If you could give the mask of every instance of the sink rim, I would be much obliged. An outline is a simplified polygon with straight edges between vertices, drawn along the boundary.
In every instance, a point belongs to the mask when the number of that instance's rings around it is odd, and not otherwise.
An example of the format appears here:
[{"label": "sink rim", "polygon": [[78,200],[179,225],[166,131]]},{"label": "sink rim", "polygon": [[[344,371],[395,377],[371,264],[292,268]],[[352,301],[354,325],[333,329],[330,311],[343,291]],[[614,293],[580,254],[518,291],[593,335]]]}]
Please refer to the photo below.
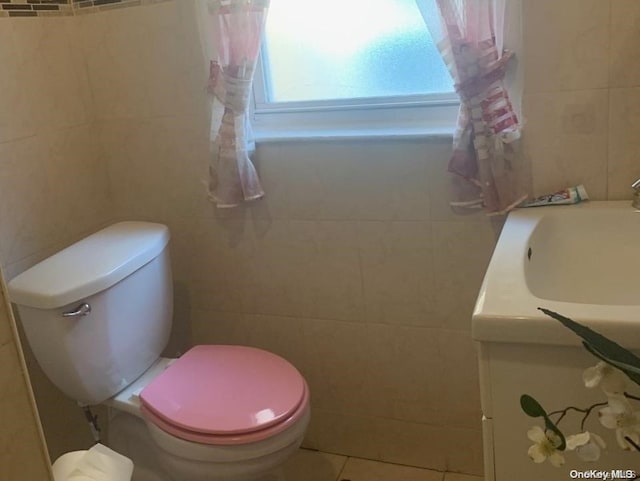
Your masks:
[{"label": "sink rim", "polygon": [[579,339],[553,320],[538,311],[536,307],[544,307],[586,324],[604,334],[624,341],[625,347],[640,348],[640,305],[619,305],[585,304],[539,298],[529,291],[525,276],[525,267],[530,236],[538,224],[547,215],[568,215],[577,212],[612,209],[638,216],[640,223],[640,215],[631,206],[629,201],[590,201],[578,205],[541,207],[515,210],[508,216],[484,277],[472,316],[472,337],[477,341],[567,345],[580,345]]}]

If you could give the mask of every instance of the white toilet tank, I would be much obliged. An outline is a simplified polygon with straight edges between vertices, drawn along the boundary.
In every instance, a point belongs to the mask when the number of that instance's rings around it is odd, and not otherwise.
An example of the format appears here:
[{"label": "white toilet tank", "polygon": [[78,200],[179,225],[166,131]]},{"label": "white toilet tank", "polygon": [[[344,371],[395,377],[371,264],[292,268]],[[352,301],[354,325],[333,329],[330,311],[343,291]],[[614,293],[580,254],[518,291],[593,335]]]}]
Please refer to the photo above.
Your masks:
[{"label": "white toilet tank", "polygon": [[95,233],[34,266],[13,279],[8,285],[11,301],[15,303],[29,343],[40,365],[51,381],[69,397],[87,405],[98,404],[111,397],[135,380],[158,358],[168,341],[172,320],[173,302],[171,272],[168,248],[169,232],[165,225],[143,222],[120,222]]}]

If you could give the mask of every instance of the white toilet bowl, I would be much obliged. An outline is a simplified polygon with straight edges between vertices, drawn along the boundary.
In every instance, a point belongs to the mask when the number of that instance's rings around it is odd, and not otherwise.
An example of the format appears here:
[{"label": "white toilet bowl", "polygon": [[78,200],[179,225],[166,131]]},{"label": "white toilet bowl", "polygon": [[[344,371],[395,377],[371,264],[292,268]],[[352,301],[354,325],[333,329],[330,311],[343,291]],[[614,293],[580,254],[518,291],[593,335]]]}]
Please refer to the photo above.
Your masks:
[{"label": "white toilet bowl", "polygon": [[[289,364],[271,353],[251,348],[236,346],[197,346],[178,360],[161,358],[140,378],[105,403],[110,408],[109,435],[109,445],[117,451],[133,459],[137,468],[132,481],[253,481],[267,479],[300,446],[310,419],[310,411],[308,390],[302,378],[303,388],[300,400],[288,416],[284,416],[282,421],[254,431],[227,435],[210,435],[177,429],[170,422],[149,412],[144,403],[145,394],[166,377],[165,382],[172,383],[172,377],[182,380],[181,389],[177,390],[170,385],[167,399],[163,393],[162,400],[179,407],[178,411],[182,413],[185,406],[178,398],[186,399],[184,377],[192,376],[197,384],[199,375],[188,362],[190,358],[199,353],[234,350],[236,354],[246,357],[251,354],[274,359],[285,367]],[[260,367],[247,362],[247,367],[263,378],[269,375]],[[208,405],[214,401],[201,397],[205,395],[198,391],[198,401]],[[205,438],[207,443],[184,439],[185,435],[192,438]],[[243,376],[237,369],[232,369],[231,374],[238,379]],[[277,384],[278,379],[267,380],[268,384]],[[288,373],[295,377],[300,375],[294,370]],[[228,421],[229,416],[223,414],[224,421]],[[182,360],[187,360],[181,371]],[[242,399],[233,399],[237,403],[241,403]],[[202,366],[206,372],[206,364]]]},{"label": "white toilet bowl", "polygon": [[[142,418],[111,408],[108,435],[108,443],[114,450],[135,460],[134,476],[131,481],[172,481],[179,480],[200,481],[253,481],[272,480],[279,466],[298,449],[303,439],[310,416],[309,410],[299,423],[272,439],[244,446],[203,446],[181,440],[166,434],[158,428],[145,422]],[[200,460],[193,457],[206,458]]]}]

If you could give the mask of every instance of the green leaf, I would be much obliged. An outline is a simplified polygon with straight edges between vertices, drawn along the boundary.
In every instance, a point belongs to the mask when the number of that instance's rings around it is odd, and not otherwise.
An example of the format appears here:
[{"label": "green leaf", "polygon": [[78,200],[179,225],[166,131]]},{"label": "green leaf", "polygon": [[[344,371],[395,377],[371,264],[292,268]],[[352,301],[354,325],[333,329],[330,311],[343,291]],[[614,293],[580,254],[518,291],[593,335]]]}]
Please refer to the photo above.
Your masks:
[{"label": "green leaf", "polygon": [[542,407],[531,395],[523,394],[520,399],[521,408],[528,416],[536,418],[537,417],[547,417],[547,413]]},{"label": "green leaf", "polygon": [[616,368],[624,372],[631,380],[640,385],[640,369],[634,366],[631,366],[625,363],[613,360],[608,358],[587,342],[583,341],[582,343],[586,350],[596,357]]},{"label": "green leaf", "polygon": [[[604,361],[616,367],[616,363],[618,363],[636,368],[640,368],[640,358],[635,355],[618,344],[595,331],[555,312],[542,308],[537,308],[545,314],[555,319],[571,330],[584,340],[589,347],[585,346],[590,352]],[[640,385],[640,375],[627,370],[625,372],[636,384]]]}]

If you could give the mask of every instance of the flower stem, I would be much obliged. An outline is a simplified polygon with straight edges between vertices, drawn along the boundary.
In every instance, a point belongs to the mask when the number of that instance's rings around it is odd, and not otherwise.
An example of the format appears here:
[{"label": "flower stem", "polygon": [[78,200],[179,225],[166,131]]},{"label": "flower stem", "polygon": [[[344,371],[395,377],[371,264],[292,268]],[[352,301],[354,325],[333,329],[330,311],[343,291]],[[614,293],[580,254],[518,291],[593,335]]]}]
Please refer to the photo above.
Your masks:
[{"label": "flower stem", "polygon": [[561,410],[555,411],[548,414],[553,415],[560,414],[559,418],[557,419],[556,424],[559,424],[560,422],[570,410],[573,410],[584,414],[581,424],[581,430],[585,431],[584,430],[584,425],[588,417],[591,413],[596,407],[605,406],[609,403],[607,402],[603,402],[599,403],[596,403],[586,408],[580,408],[573,406],[569,406]]},{"label": "flower stem", "polygon": [[631,445],[637,450],[635,451],[640,451],[640,446],[635,442],[628,436],[625,436],[624,439]]},{"label": "flower stem", "polygon": [[632,395],[626,392],[624,394],[626,398],[631,399],[638,401],[640,401],[640,397]]}]

